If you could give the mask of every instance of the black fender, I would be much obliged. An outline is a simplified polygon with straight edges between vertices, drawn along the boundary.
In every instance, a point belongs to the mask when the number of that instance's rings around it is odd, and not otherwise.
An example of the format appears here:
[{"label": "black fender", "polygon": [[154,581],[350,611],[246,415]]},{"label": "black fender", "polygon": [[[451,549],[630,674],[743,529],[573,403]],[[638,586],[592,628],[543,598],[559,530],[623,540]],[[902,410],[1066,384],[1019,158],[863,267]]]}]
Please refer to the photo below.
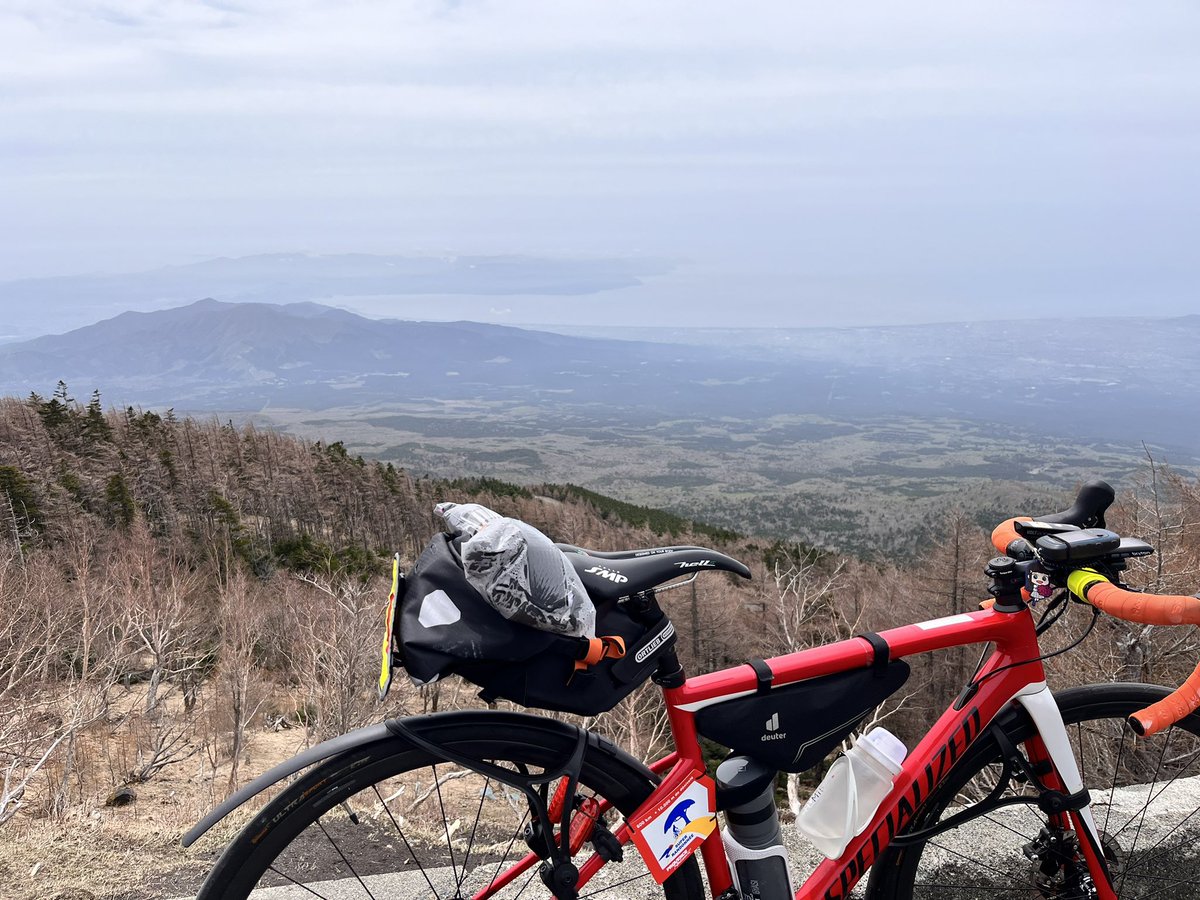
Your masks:
[{"label": "black fender", "polygon": [[329,758],[380,740],[392,738],[392,732],[388,730],[386,723],[378,723],[336,737],[309,748],[288,760],[275,766],[228,797],[187,832],[182,839],[182,847],[189,847],[200,837],[230,813],[263,791],[308,767]]},{"label": "black fender", "polygon": [[[443,724],[468,725],[477,721],[480,729],[496,728],[501,722],[517,720],[535,720],[538,727],[565,732],[577,738],[582,729],[569,723],[545,717],[516,712],[485,710],[465,710],[410,717],[374,724],[331,739],[309,748],[261,775],[231,795],[194,825],[182,838],[182,847],[188,847],[230,813],[270,787],[317,763],[350,752],[379,741],[395,741],[406,728],[419,733]],[[588,751],[596,751],[612,757],[651,784],[657,784],[660,778],[642,763],[607,739],[593,732],[587,732]],[[397,721],[402,723],[402,729],[392,724]]]}]

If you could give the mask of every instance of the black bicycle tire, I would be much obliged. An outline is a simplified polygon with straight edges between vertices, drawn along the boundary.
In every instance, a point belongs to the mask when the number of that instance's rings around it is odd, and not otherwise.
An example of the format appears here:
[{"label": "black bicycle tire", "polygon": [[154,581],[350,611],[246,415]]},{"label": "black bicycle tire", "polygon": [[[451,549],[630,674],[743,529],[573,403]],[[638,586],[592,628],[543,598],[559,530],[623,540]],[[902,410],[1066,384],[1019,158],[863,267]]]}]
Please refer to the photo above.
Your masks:
[{"label": "black bicycle tire", "polygon": [[[394,735],[332,758],[311,769],[272,800],[228,845],[198,893],[196,900],[239,900],[255,889],[268,867],[286,847],[318,818],[344,800],[391,776],[435,762],[427,753]],[[406,720],[422,737],[466,753],[539,765],[564,761],[573,749],[575,731],[552,719],[497,711],[478,711],[464,720],[462,714],[435,715]],[[652,793],[655,782],[646,778],[646,771],[633,768],[607,741],[590,739],[580,779],[581,785],[612,802],[617,811],[628,815]],[[706,895],[694,856],[662,885],[667,900],[701,900]],[[276,818],[280,817],[263,837],[263,824]],[[630,844],[626,852],[637,852]]]},{"label": "black bicycle tire", "polygon": [[[1166,696],[1171,690],[1161,686],[1131,683],[1089,684],[1054,693],[1066,725],[1090,721],[1122,718]],[[918,810],[913,819],[900,834],[911,833],[936,820],[961,788],[987,766],[999,761],[999,746],[986,731]],[[868,900],[912,900],[912,888],[925,844],[918,844],[908,847],[889,847],[872,866],[866,894]],[[1032,720],[1022,709],[1003,730],[1015,745],[1031,737],[1034,731]],[[1193,713],[1175,726],[1200,737],[1200,715]]]}]

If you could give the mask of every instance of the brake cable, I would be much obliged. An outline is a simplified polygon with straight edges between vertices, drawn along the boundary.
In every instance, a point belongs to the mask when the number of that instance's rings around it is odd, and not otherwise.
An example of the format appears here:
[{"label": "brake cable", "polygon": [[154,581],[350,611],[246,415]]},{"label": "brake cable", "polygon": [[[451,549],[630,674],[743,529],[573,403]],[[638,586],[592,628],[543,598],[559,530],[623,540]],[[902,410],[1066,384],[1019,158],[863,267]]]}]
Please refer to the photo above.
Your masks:
[{"label": "brake cable", "polygon": [[1036,634],[1040,636],[1057,622],[1067,610],[1070,596],[1069,591],[1059,591],[1051,600],[1040,616],[1035,628]]},{"label": "brake cable", "polygon": [[[1017,667],[1047,660],[1065,653],[1075,648],[1090,636],[1100,615],[1100,610],[1091,606],[1092,616],[1081,636],[1063,648],[1028,659],[1004,665],[968,683],[960,697],[972,695],[987,680],[1001,673]],[[1058,620],[1069,606],[1069,602],[1063,602],[1052,620],[1046,621],[1053,611],[1052,607],[1048,607],[1038,622],[1037,631],[1039,635]],[[1069,592],[1064,592],[1069,597]]]}]

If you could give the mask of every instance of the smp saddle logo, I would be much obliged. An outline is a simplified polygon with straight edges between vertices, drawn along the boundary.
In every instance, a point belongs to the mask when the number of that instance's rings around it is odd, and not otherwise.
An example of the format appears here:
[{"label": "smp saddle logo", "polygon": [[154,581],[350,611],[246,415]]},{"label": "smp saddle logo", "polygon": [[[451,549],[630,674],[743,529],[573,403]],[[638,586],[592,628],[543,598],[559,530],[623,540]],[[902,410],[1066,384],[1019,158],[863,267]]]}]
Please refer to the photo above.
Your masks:
[{"label": "smp saddle logo", "polygon": [[628,577],[616,570],[601,565],[597,565],[584,570],[584,574],[589,574],[596,575],[618,584],[622,584],[628,582]]}]

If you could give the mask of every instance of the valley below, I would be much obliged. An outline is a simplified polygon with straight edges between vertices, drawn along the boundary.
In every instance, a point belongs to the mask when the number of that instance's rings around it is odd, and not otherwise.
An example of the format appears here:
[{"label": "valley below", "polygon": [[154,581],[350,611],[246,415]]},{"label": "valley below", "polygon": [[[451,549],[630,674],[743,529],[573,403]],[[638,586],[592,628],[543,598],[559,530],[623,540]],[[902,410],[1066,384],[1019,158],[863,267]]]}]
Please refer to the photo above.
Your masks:
[{"label": "valley below", "polygon": [[[343,441],[352,453],[403,465],[413,472],[454,479],[465,473],[524,484],[571,483],[617,498],[763,538],[796,541],[867,557],[914,554],[949,509],[963,510],[983,528],[1017,512],[1051,512],[1078,483],[1096,476],[1124,484],[1147,466],[1146,450],[1137,443],[1084,444],[961,420],[897,416],[848,421],[813,415],[776,415],[763,419],[659,418],[631,409],[618,421],[572,409],[459,402],[332,408],[319,412],[271,408],[248,418],[253,423],[328,441]],[[1155,458],[1187,469],[1194,461],[1154,449]]]},{"label": "valley below", "polygon": [[493,478],[525,485],[566,483],[768,540],[796,541],[866,557],[914,554],[933,521],[956,509],[984,527],[1016,512],[1052,510],[1080,482],[1097,476],[1124,486],[1153,459],[1187,472],[1200,465],[1200,364],[1194,352],[1200,317],[1013,321],[834,329],[619,329],[583,334],[476,323],[371,319],[319,303],[228,302],[209,299],[170,309],[125,313],[79,329],[0,347],[0,392],[19,397],[98,393],[102,407],[151,409],[245,423],[342,445],[352,454],[393,464],[419,476]]}]

